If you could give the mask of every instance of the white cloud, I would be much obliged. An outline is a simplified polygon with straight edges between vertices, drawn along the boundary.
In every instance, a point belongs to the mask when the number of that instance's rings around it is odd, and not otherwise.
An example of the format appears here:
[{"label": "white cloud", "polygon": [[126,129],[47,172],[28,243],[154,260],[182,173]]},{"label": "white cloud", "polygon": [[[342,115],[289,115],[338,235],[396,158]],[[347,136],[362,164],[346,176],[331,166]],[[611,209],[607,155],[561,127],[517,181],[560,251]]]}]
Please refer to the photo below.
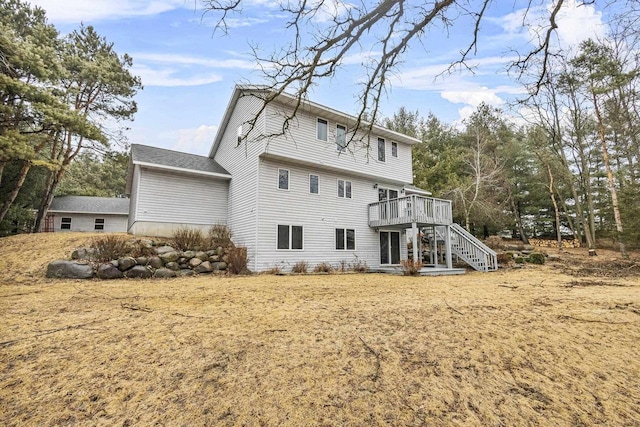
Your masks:
[{"label": "white cloud", "polygon": [[175,132],[175,136],[177,137],[177,141],[172,147],[172,149],[179,151],[202,155],[207,155],[209,151],[218,128],[218,126],[212,125],[202,125],[197,128],[187,129],[181,129]]},{"label": "white cloud", "polygon": [[482,103],[494,106],[499,106],[505,103],[503,99],[496,95],[495,91],[491,90],[486,87],[479,87],[474,90],[458,91],[444,91],[441,93],[441,97],[449,102],[465,104],[476,107]]},{"label": "white cloud", "polygon": [[195,65],[213,68],[234,69],[255,69],[256,65],[255,61],[251,61],[240,59],[227,59],[223,60],[177,54],[151,53],[141,53],[139,52],[131,54],[135,61],[158,63],[164,63],[186,65],[190,66]]},{"label": "white cloud", "polygon": [[220,75],[213,73],[192,74],[187,76],[181,76],[176,68],[152,68],[142,65],[135,65],[131,68],[133,74],[141,77],[143,86],[163,86],[167,87],[184,86],[192,86],[203,85],[217,82],[223,79]]},{"label": "white cloud", "polygon": [[48,19],[54,22],[78,23],[82,21],[87,22],[92,22],[100,20],[135,16],[154,15],[176,9],[189,7],[189,3],[182,0],[65,0],[31,0],[30,3],[41,7],[46,10]]}]

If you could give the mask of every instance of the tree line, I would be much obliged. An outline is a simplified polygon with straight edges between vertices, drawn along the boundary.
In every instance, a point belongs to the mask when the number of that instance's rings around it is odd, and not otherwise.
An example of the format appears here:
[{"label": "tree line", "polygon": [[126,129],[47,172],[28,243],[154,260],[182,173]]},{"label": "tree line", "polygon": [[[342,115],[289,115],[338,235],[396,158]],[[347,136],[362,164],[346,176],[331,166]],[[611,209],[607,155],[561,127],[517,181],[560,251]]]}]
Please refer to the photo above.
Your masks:
[{"label": "tree line", "polygon": [[625,256],[627,244],[638,248],[640,239],[640,136],[639,56],[611,40],[600,41],[586,40],[573,56],[554,62],[547,72],[547,82],[521,106],[526,107],[520,124],[499,110],[483,104],[458,127],[442,122],[432,114],[425,118],[403,108],[384,122],[387,127],[419,138],[423,141],[413,150],[414,184],[433,191],[438,196],[452,199],[455,219],[477,235],[493,234],[505,230],[526,243],[530,237],[551,237],[562,243],[562,234],[574,236],[593,249],[598,239],[614,240]]},{"label": "tree line", "polygon": [[132,119],[137,109],[134,96],[142,86],[139,78],[131,74],[132,59],[127,55],[119,55],[110,42],[100,35],[90,26],[82,26],[63,38],[47,20],[43,10],[18,0],[1,0],[0,9],[0,227],[9,230],[30,225],[32,211],[36,211],[32,229],[40,229],[54,196],[59,190],[64,177],[77,157],[87,162],[91,156],[98,160],[97,167],[106,167],[115,155],[111,145],[124,141],[122,123]]}]

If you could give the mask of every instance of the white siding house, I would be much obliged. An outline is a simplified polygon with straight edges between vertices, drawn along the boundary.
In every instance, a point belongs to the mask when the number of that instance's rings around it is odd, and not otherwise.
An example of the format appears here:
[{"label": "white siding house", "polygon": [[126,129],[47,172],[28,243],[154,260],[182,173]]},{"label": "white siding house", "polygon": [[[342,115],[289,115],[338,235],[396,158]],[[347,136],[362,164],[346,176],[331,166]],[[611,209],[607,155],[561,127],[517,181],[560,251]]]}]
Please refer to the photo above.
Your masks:
[{"label": "white siding house", "polygon": [[437,250],[439,241],[448,248],[442,266],[451,270],[451,256],[468,238],[452,227],[450,201],[429,198],[430,193],[413,186],[412,146],[420,140],[374,125],[369,133],[352,133],[355,117],[312,102],[305,102],[287,126],[283,126],[284,117],[290,114],[296,99],[283,93],[263,108],[266,89],[253,86],[236,86],[221,122],[208,158],[133,144],[128,178],[131,206],[128,229],[133,234],[167,235],[178,226],[206,227],[223,222],[229,226],[235,243],[247,247],[250,269],[261,272],[276,266],[288,270],[298,261],[304,261],[313,268],[317,264],[328,263],[332,265],[364,263],[372,269],[392,268],[411,255],[415,260],[422,255],[418,242],[408,254],[406,241],[420,242],[418,229],[430,228],[433,237],[432,262],[438,268]]}]

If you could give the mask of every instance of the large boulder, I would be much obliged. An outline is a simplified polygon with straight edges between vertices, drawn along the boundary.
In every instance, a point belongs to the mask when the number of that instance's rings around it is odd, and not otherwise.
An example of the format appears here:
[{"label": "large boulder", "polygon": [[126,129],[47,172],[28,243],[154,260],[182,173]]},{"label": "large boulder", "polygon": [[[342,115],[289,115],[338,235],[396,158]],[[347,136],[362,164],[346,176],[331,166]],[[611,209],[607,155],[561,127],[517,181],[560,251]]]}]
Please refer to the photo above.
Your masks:
[{"label": "large boulder", "polygon": [[83,247],[74,250],[71,255],[72,260],[90,260],[96,257],[98,251],[94,248],[87,247]]},{"label": "large boulder", "polygon": [[182,253],[182,256],[188,260],[195,257],[196,256],[196,252],[195,251],[187,250]]},{"label": "large boulder", "polygon": [[132,257],[123,257],[118,259],[118,267],[121,271],[125,271],[131,268],[136,265],[136,260]]},{"label": "large boulder", "polygon": [[188,262],[188,264],[190,268],[194,268],[198,266],[204,262],[201,259],[197,258],[191,258]]},{"label": "large boulder", "polygon": [[[205,261],[203,262],[202,262],[193,269],[195,272],[200,273],[209,273],[213,271],[213,267],[209,261]],[[198,258],[193,258],[196,259]]]},{"label": "large boulder", "polygon": [[163,267],[163,263],[159,256],[154,256],[150,258],[149,259],[149,266],[150,266],[157,269]]},{"label": "large boulder", "polygon": [[208,261],[209,256],[206,252],[202,251],[198,251],[197,253],[196,251],[195,257],[198,258],[203,261]]},{"label": "large boulder", "polygon": [[177,251],[173,251],[160,253],[159,256],[163,262],[164,263],[173,262],[177,261],[180,257],[180,255]]},{"label": "large boulder", "polygon": [[195,274],[196,274],[194,270],[188,269],[181,269],[176,271],[176,275],[179,277],[186,276],[191,276]]},{"label": "large boulder", "polygon": [[135,265],[124,273],[126,277],[131,278],[148,278],[152,277],[152,270],[144,266],[136,265]]},{"label": "large boulder", "polygon": [[228,266],[226,262],[213,262],[215,263],[211,263],[213,270],[227,270]]},{"label": "large boulder", "polygon": [[176,273],[175,271],[168,268],[159,268],[155,271],[154,276],[156,278],[163,278],[176,277]]},{"label": "large boulder", "polygon": [[156,254],[160,255],[163,254],[176,251],[173,247],[166,245],[158,247],[155,248],[155,250]]},{"label": "large boulder", "polygon": [[180,269],[180,267],[178,263],[176,262],[169,262],[165,264],[165,267],[171,270],[173,270],[175,271]]},{"label": "large boulder", "polygon": [[124,277],[123,273],[115,266],[111,263],[106,263],[100,265],[97,270],[96,275],[99,278],[104,280],[117,279]]},{"label": "large boulder", "polygon": [[148,264],[149,260],[149,258],[144,256],[140,256],[135,258],[137,266],[138,265],[146,266]]},{"label": "large boulder", "polygon": [[92,264],[82,263],[75,261],[55,260],[48,265],[45,277],[52,278],[88,279],[93,277],[93,269]]}]

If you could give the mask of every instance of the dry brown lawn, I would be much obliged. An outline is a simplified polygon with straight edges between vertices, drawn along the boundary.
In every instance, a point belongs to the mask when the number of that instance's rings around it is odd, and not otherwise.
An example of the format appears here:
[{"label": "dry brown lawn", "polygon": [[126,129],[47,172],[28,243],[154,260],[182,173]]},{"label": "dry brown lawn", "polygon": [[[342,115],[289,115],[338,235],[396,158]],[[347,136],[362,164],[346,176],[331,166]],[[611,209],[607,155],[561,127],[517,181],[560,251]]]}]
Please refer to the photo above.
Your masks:
[{"label": "dry brown lawn", "polygon": [[615,254],[602,253],[594,260],[578,249],[562,255],[562,262],[489,273],[470,273],[460,276],[414,278],[374,274],[224,277],[204,276],[161,281],[125,280],[106,282],[44,279],[44,269],[49,260],[62,257],[92,237],[86,234],[43,234],[0,238],[0,425],[215,425],[324,426],[415,425],[640,425],[640,265],[637,253],[631,262],[621,262]]}]

